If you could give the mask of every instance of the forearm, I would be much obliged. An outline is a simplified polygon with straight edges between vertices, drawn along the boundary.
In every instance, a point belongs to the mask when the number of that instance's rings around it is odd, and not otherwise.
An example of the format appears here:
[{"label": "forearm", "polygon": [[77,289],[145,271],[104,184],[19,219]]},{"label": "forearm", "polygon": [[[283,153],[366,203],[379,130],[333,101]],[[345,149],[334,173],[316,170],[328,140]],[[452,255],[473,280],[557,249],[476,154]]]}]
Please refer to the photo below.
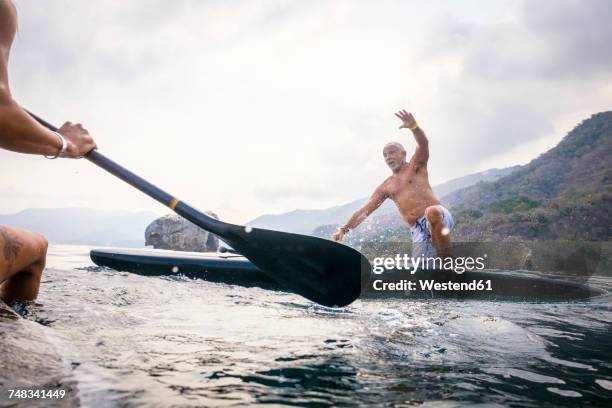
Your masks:
[{"label": "forearm", "polygon": [[347,233],[349,231],[347,230],[352,230],[354,229],[359,225],[367,218],[367,213],[362,210],[358,210],[360,211],[355,212],[347,222],[342,228],[346,230]]},{"label": "forearm", "polygon": [[0,99],[0,148],[22,153],[56,156],[62,146],[62,142],[56,134],[40,125],[33,119],[9,96],[3,95]]},{"label": "forearm", "polygon": [[428,140],[424,132],[419,125],[416,128],[412,130],[412,132],[417,144],[422,147],[428,147]]}]

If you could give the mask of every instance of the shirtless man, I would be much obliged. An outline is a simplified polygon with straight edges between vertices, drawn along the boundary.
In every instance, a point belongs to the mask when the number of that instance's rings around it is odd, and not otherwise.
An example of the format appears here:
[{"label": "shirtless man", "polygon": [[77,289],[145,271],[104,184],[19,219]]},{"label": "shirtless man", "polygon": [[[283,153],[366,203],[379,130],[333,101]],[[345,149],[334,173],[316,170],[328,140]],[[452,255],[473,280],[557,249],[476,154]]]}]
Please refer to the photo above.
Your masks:
[{"label": "shirtless man", "polygon": [[413,246],[413,257],[433,257],[437,255],[443,258],[449,255],[450,231],[454,225],[454,220],[449,210],[442,206],[433,192],[428,179],[427,163],[429,156],[428,138],[416,122],[412,114],[402,110],[395,114],[402,122],[400,128],[406,128],[412,131],[417,144],[415,152],[409,162],[406,162],[406,151],[400,143],[394,142],[385,145],[383,151],[384,158],[393,173],[378,187],[365,205],[354,213],[345,225],[341,227],[332,236],[333,240],[340,241],[348,231],[355,228],[383,203],[388,198],[392,199],[397,206],[402,217],[409,226],[411,231]]},{"label": "shirtless man", "polygon": [[[0,0],[0,148],[22,153],[44,155],[50,158],[64,157],[69,158],[79,158],[97,146],[87,131],[79,124],[65,123],[57,133],[48,130],[37,123],[13,100],[9,87],[8,74],[8,66],[10,50],[17,29],[17,18],[16,9],[10,0]],[[40,234],[0,225],[0,299],[10,304],[16,301],[35,299],[38,293],[42,272],[45,266],[47,242]]]}]

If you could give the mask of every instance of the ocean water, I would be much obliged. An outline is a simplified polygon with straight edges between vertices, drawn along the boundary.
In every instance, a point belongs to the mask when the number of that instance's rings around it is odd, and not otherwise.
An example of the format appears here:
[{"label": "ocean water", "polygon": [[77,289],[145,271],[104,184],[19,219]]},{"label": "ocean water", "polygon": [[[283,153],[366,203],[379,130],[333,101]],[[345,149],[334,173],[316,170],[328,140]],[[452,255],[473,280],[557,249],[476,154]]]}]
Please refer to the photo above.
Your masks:
[{"label": "ocean water", "polygon": [[[476,405],[536,407],[555,406],[612,406],[612,304],[610,295],[570,303],[530,303],[436,300],[408,301],[357,301],[349,307],[336,310],[315,305],[297,295],[172,277],[145,277],[94,267],[88,256],[89,247],[51,246],[39,300],[18,310],[25,317],[48,327],[68,368],[65,381],[76,384],[79,404],[92,407],[243,406],[272,404],[279,406],[424,406],[447,407]],[[611,278],[593,277],[589,283],[611,291]]]}]

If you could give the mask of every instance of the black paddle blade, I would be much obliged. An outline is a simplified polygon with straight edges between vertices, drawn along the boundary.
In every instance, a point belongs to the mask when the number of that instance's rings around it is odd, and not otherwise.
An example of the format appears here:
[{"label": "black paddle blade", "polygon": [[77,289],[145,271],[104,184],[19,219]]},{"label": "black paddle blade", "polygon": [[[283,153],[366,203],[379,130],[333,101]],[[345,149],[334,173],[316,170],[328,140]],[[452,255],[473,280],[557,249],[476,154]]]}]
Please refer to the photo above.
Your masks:
[{"label": "black paddle blade", "polygon": [[370,280],[371,266],[368,260],[359,252],[352,248],[332,241],[309,236],[234,225],[228,225],[222,237],[240,253],[249,259],[265,273],[282,285],[314,302],[330,307],[340,307],[348,305],[357,299]]}]

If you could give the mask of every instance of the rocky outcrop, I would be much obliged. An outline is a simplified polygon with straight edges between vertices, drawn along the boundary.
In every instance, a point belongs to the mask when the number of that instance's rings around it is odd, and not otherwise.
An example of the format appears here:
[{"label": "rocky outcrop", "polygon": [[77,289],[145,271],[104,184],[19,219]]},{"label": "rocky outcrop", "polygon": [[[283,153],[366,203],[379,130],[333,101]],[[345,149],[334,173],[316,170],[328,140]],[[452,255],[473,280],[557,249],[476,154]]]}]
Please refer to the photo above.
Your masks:
[{"label": "rocky outcrop", "polygon": [[[159,249],[166,249],[182,251],[205,252],[216,252],[219,246],[219,241],[217,237],[209,232],[202,229],[178,215],[172,214],[168,214],[157,219],[147,226],[145,233],[145,245],[152,246]],[[209,211],[204,213],[212,218],[219,219],[215,213]]]}]

